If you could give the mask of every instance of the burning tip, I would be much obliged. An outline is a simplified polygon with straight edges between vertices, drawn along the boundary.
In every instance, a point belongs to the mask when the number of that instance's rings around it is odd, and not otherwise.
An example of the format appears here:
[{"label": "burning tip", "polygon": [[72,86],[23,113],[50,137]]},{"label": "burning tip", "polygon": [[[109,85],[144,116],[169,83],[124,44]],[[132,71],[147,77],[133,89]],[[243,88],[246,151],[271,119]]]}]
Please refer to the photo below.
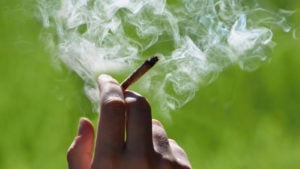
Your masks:
[{"label": "burning tip", "polygon": [[149,64],[150,66],[154,66],[159,60],[158,56],[152,56],[152,57],[146,60],[145,63],[145,64]]}]

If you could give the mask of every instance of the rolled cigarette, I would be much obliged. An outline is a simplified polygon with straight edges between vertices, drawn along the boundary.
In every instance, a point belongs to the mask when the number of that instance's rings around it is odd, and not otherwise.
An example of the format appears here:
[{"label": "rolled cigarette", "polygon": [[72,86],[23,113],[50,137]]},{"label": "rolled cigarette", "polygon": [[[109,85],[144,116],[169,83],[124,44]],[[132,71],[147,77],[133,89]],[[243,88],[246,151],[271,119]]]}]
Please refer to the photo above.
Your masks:
[{"label": "rolled cigarette", "polygon": [[141,77],[150,69],[155,65],[158,60],[159,60],[157,56],[154,56],[148,59],[139,67],[130,75],[121,83],[122,90],[124,91],[131,85],[135,82]]}]

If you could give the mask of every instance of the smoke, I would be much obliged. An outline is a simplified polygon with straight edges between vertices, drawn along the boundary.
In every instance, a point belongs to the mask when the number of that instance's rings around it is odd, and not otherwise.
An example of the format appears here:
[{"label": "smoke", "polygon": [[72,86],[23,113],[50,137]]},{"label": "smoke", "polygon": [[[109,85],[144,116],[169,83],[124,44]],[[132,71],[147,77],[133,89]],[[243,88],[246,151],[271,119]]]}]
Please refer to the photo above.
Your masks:
[{"label": "smoke", "polygon": [[[155,54],[160,56],[161,61],[146,76],[143,83],[139,85],[141,89],[149,91],[157,98],[163,111],[173,110],[181,107],[193,98],[200,85],[207,84],[214,80],[220,72],[230,65],[238,65],[242,69],[248,71],[255,70],[260,64],[268,59],[266,52],[276,46],[272,40],[273,34],[272,29],[279,28],[287,32],[291,29],[285,18],[290,12],[281,10],[272,12],[259,6],[255,1],[229,0],[175,0],[171,2],[164,0],[69,0],[55,1],[39,0],[40,17],[44,26],[50,34],[46,43],[56,47],[59,59],[80,76],[85,82],[85,92],[97,109],[99,101],[98,91],[96,83],[97,76],[102,73],[114,73],[123,74],[131,71],[146,58]],[[294,36],[298,36],[295,31]]]}]

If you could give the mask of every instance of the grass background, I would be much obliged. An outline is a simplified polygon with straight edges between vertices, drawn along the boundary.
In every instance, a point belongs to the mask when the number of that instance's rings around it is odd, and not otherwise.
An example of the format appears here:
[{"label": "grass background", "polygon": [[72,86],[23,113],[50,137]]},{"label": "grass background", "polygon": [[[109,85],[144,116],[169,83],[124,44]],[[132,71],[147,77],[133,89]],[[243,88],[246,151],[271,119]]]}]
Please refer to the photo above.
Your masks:
[{"label": "grass background", "polygon": [[[232,67],[223,72],[217,80],[210,85],[200,89],[193,101],[189,103],[183,108],[172,114],[172,122],[160,115],[159,110],[154,109],[153,116],[163,122],[170,137],[175,139],[187,152],[194,169],[300,169],[300,66],[300,40],[293,39],[291,33],[285,33],[278,31],[275,35],[276,47],[271,55],[271,61],[263,64],[256,72],[243,72],[236,67]],[[0,169],[42,169],[67,168],[65,155],[68,147],[75,136],[79,117],[84,116],[88,117],[96,124],[98,115],[91,112],[91,105],[84,95],[82,90],[83,82],[72,72],[62,66],[56,67],[49,52],[45,48],[39,38],[43,28],[36,18],[36,2],[32,0],[0,0],[0,126]],[[261,2],[266,6],[273,8],[280,8],[296,10],[295,14],[289,18],[292,25],[300,31],[300,1],[294,0],[269,0]]]}]

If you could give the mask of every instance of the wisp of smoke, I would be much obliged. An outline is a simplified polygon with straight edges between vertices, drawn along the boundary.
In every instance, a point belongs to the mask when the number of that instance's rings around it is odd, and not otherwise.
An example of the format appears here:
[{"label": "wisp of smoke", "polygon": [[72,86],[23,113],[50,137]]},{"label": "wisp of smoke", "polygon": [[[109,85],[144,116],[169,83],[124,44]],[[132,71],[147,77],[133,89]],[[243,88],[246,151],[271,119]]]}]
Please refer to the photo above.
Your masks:
[{"label": "wisp of smoke", "polygon": [[85,91],[90,100],[98,107],[99,97],[96,80],[99,73],[128,72],[132,70],[147,57],[155,54],[160,56],[160,63],[146,76],[143,84],[139,85],[144,90],[151,91],[159,101],[162,110],[166,112],[179,108],[192,99],[201,84],[206,84],[210,82],[225,68],[231,65],[238,65],[244,70],[250,71],[256,69],[263,61],[267,60],[266,51],[274,47],[272,28],[281,28],[285,31],[290,31],[290,27],[285,18],[287,11],[280,10],[276,12],[271,12],[261,7],[255,1],[229,0],[175,0],[171,2],[164,0],[68,0],[54,1],[40,0],[38,5],[43,26],[52,33],[52,39],[57,47],[59,59],[80,76],[85,82]]}]

